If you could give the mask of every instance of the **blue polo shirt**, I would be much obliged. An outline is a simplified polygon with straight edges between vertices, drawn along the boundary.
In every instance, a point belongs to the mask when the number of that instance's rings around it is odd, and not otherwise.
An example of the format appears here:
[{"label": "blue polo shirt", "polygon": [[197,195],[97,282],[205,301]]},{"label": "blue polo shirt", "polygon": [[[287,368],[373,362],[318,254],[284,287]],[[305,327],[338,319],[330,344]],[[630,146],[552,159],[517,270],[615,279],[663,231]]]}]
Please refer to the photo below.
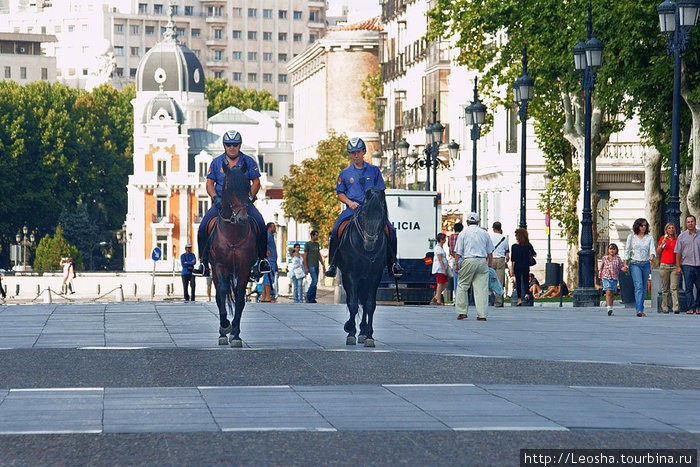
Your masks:
[{"label": "blue polo shirt", "polygon": [[351,200],[360,204],[364,201],[364,194],[367,189],[374,186],[383,189],[387,189],[379,168],[364,161],[362,169],[356,168],[352,163],[347,167],[341,171],[337,182],[336,193],[338,194],[343,193]]},{"label": "blue polo shirt", "polygon": [[[217,195],[221,196],[223,185],[225,178],[225,173],[223,169],[223,165],[226,160],[226,154],[224,153],[212,160],[208,172],[207,179],[211,179],[215,181],[215,190]],[[254,159],[241,152],[237,161],[233,166],[238,167],[247,166],[245,173],[249,180],[250,181],[260,177],[258,166]]]}]

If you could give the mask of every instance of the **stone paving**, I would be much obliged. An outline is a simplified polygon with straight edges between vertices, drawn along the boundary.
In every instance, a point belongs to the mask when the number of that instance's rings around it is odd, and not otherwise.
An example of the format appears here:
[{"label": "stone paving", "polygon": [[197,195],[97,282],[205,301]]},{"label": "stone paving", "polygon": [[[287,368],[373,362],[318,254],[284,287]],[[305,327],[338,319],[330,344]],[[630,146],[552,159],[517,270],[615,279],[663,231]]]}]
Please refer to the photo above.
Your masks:
[{"label": "stone paving", "polygon": [[[499,384],[466,384],[400,384],[149,387],[0,387],[0,434],[273,431],[515,431],[620,430],[700,434],[700,388],[687,389]],[[593,362],[658,366],[697,371],[700,367],[695,349],[700,335],[700,316],[650,314],[646,319],[636,318],[630,310],[618,310],[617,315],[609,318],[603,309],[574,310],[570,308],[490,309],[488,321],[456,320],[453,307],[379,307],[375,316],[376,349],[346,345],[342,325],[348,314],[342,305],[312,305],[248,304],[242,322],[243,350],[217,345],[218,313],[213,303],[157,303],[0,306],[0,355],[20,349],[78,349],[88,355],[96,349],[192,349],[196,351],[241,352],[268,349],[310,349],[326,352],[385,352],[577,362]],[[369,425],[363,413],[372,414]]]}]

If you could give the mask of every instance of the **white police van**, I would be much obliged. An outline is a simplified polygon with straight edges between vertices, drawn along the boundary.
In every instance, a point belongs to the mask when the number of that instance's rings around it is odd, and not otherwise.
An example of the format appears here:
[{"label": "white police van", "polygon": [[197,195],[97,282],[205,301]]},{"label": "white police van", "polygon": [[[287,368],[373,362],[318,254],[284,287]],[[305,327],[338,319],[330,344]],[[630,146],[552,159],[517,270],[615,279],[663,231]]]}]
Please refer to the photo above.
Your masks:
[{"label": "white police van", "polygon": [[377,294],[377,301],[398,301],[406,303],[428,303],[435,294],[435,281],[431,274],[433,251],[437,235],[441,230],[441,194],[433,191],[389,189],[385,191],[389,219],[397,230],[397,257],[405,272],[398,282],[398,290],[393,278],[384,273]]}]

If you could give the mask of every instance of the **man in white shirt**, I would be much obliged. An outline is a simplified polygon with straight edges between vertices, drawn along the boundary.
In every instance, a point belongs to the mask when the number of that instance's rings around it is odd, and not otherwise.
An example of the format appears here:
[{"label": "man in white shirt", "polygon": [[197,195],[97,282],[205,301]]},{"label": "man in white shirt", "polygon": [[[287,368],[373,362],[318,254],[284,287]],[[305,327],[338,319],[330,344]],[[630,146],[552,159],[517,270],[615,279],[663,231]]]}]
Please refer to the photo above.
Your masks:
[{"label": "man in white shirt", "polygon": [[[489,234],[494,245],[492,267],[496,272],[496,276],[502,286],[505,286],[505,273],[506,265],[509,261],[509,251],[508,238],[502,232],[502,226],[500,222],[497,221],[493,223],[492,228],[493,232]],[[503,307],[503,296],[496,295],[494,306],[498,307]]]},{"label": "man in white shirt", "polygon": [[459,236],[455,248],[455,269],[459,274],[459,283],[456,303],[457,319],[461,320],[467,318],[469,303],[467,293],[468,289],[472,285],[477,314],[477,320],[484,322],[487,318],[489,286],[488,288],[489,274],[488,269],[491,265],[494,246],[490,236],[486,231],[478,226],[480,219],[479,215],[473,211],[466,215],[467,226]]}]

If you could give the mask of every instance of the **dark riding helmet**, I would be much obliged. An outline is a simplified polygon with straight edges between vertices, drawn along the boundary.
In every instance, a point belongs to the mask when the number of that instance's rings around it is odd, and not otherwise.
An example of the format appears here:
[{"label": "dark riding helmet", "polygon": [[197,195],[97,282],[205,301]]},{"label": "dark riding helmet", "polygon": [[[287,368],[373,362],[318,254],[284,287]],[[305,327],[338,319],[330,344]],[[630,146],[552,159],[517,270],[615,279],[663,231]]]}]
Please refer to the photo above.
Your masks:
[{"label": "dark riding helmet", "polygon": [[358,152],[364,150],[366,150],[366,146],[364,142],[361,138],[356,137],[349,139],[347,146],[347,152],[350,153]]},{"label": "dark riding helmet", "polygon": [[242,142],[242,137],[238,131],[234,130],[228,130],[223,136],[223,143],[225,144],[229,143],[237,144],[241,144]]}]

